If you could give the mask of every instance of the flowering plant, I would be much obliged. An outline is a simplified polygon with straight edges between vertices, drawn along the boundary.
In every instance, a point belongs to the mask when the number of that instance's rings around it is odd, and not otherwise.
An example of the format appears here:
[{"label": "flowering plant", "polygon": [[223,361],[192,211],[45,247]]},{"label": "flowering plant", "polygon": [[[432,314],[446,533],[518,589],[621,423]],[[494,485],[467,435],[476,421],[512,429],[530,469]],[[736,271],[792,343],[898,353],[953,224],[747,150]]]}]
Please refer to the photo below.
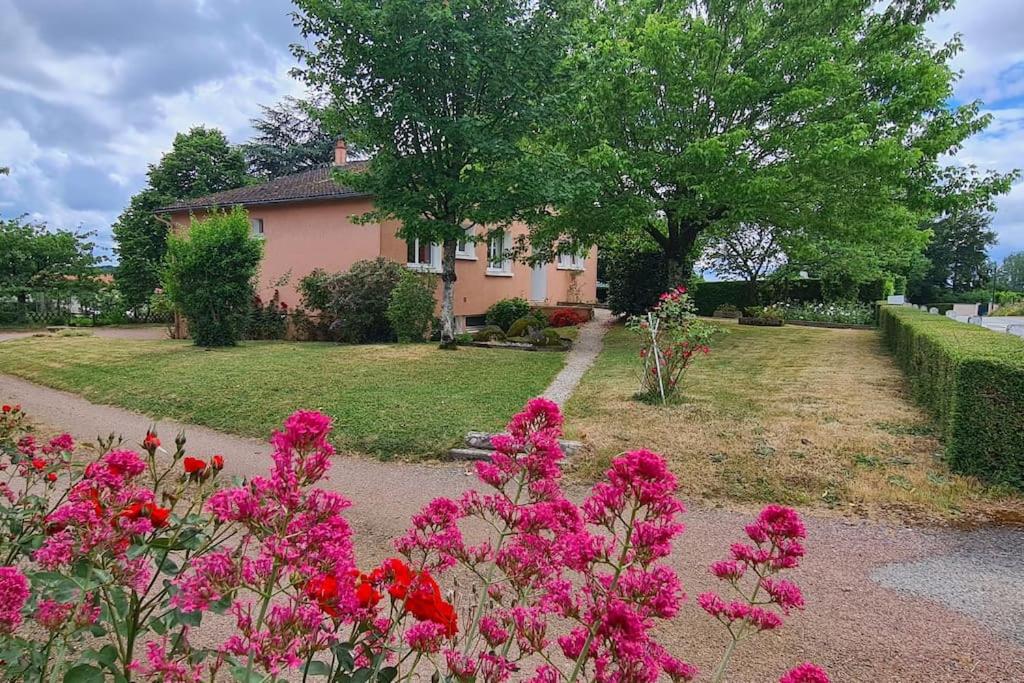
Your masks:
[{"label": "flowering plant", "polygon": [[725,332],[721,328],[698,319],[692,299],[683,285],[660,295],[659,302],[654,308],[642,315],[630,317],[626,324],[628,328],[639,335],[641,341],[640,356],[642,363],[639,398],[667,403],[674,397],[686,371],[698,355],[709,354],[711,340],[718,332]]},{"label": "flowering plant", "polygon": [[868,325],[873,324],[875,315],[872,306],[854,301],[822,302],[799,302],[788,301],[774,304],[773,308],[777,309],[785,320],[797,320],[832,323]]},{"label": "flowering plant", "polygon": [[[430,502],[395,543],[396,556],[365,570],[359,569],[344,511],[350,504],[338,494],[318,487],[331,466],[330,419],[317,412],[296,411],[272,437],[273,463],[269,475],[218,488],[224,458],[185,456],[183,436],[163,469],[160,438],[151,430],[142,443],[143,456],[108,441],[101,455],[78,472],[71,439],[64,434],[38,449],[25,433],[21,409],[0,416],[0,446],[19,493],[5,494],[3,546],[7,561],[0,571],[0,664],[4,679],[195,681],[228,677],[240,681],[277,681],[292,671],[333,682],[432,679],[460,683],[528,680],[537,683],[690,681],[699,672],[669,652],[651,634],[657,625],[678,615],[684,597],[679,578],[666,561],[682,528],[675,478],[660,455],[643,450],[622,454],[580,505],[567,498],[561,487],[561,415],[555,403],[534,398],[495,440],[493,458],[475,466],[485,490]],[[741,596],[729,602],[712,592],[699,597],[700,607],[724,624],[734,639],[711,680],[721,680],[737,643],[758,632],[779,627],[785,614],[804,605],[798,587],[775,575],[798,565],[805,531],[794,510],[771,505],[745,530],[752,544],[734,544],[730,558],[710,569]],[[191,633],[207,613],[228,614],[235,625],[225,637],[201,644]],[[827,683],[828,677],[814,665],[802,664],[782,677],[783,683]],[[68,481],[62,493],[48,475],[56,467]],[[47,465],[37,469],[31,458],[46,448]],[[92,635],[94,646],[82,647],[81,634]],[[52,502],[27,504],[27,494]]]}]

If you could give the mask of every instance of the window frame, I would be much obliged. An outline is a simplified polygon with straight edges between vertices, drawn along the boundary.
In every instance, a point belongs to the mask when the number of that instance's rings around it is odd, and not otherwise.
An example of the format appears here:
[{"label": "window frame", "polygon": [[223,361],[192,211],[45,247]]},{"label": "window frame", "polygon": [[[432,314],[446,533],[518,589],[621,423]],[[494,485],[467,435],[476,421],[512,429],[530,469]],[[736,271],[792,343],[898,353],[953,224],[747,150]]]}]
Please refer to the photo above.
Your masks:
[{"label": "window frame", "polygon": [[476,249],[476,242],[472,239],[474,235],[473,228],[467,228],[465,232],[466,234],[465,238],[457,241],[455,258],[458,260],[470,260],[474,261],[478,260]]},{"label": "window frame", "polygon": [[557,269],[581,272],[585,270],[585,263],[586,257],[584,252],[582,250],[575,252],[569,252],[559,253],[557,257]]},{"label": "window frame", "polygon": [[[405,239],[407,247],[406,252],[406,266],[408,269],[422,272],[441,272],[441,250],[440,245],[430,242],[428,248],[429,262],[418,261],[421,247],[419,238]],[[417,260],[413,261],[408,260],[411,252]]]},{"label": "window frame", "polygon": [[[511,237],[509,230],[502,229],[493,231],[489,234],[487,242],[487,265],[486,274],[490,276],[497,276],[510,277],[513,275],[512,268],[512,259],[508,257],[506,252],[510,249]],[[499,261],[495,261],[492,257],[493,246],[498,239],[500,239],[501,251],[503,258]]]},{"label": "window frame", "polygon": [[[265,226],[264,219],[255,217],[250,217],[249,221],[250,223],[250,236],[257,239],[265,239]],[[257,232],[257,226],[258,225],[259,229]]]}]

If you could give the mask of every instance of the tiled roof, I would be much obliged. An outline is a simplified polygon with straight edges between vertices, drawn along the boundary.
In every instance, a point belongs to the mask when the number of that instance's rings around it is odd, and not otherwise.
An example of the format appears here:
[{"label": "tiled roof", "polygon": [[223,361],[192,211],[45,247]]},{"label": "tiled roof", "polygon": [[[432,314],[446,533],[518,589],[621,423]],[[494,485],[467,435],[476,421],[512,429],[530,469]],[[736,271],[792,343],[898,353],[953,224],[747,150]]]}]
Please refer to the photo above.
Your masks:
[{"label": "tiled roof", "polygon": [[[168,213],[180,211],[240,205],[246,206],[320,199],[335,199],[364,196],[365,194],[336,183],[331,176],[332,166],[322,166],[295,174],[278,178],[261,184],[241,187],[171,204],[158,209],[157,213]],[[365,165],[366,161],[354,161],[345,164],[345,170],[357,170]]]}]

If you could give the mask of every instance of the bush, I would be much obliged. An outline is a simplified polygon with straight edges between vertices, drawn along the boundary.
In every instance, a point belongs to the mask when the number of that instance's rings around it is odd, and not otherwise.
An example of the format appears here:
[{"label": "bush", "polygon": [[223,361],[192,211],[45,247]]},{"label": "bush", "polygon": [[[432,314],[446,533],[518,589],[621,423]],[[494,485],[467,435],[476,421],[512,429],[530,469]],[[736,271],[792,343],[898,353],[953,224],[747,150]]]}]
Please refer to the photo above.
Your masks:
[{"label": "bush", "polygon": [[740,315],[740,310],[735,306],[731,304],[724,304],[715,309],[713,315],[717,318],[738,318]]},{"label": "bush", "polygon": [[712,316],[716,310],[726,305],[741,309],[757,305],[758,301],[751,291],[748,283],[737,281],[722,281],[718,282],[703,282],[695,283],[692,288],[692,295],[697,314],[703,316]]},{"label": "bush", "polygon": [[988,481],[1008,484],[1024,490],[1024,343],[1015,337],[903,307],[882,306],[879,321],[885,340],[909,376],[914,398],[932,412],[941,425],[946,439],[946,451],[951,467],[959,472],[975,475]]},{"label": "bush", "polygon": [[400,343],[421,342],[429,335],[434,318],[436,303],[435,297],[436,283],[432,277],[420,275],[409,271],[404,271],[397,285],[391,293],[386,315]]},{"label": "bush", "polygon": [[669,283],[668,272],[664,256],[661,252],[642,252],[625,250],[604,251],[603,256],[606,266],[606,274],[608,286],[607,304],[614,314],[639,315],[656,306],[660,295],[673,283]]},{"label": "bush", "polygon": [[537,330],[542,330],[548,326],[547,320],[540,314],[531,314],[517,320],[507,329],[507,337],[520,337],[526,335],[530,329]]},{"label": "bush", "polygon": [[396,262],[381,257],[357,262],[345,273],[329,274],[319,270],[314,271],[300,281],[299,289],[305,306],[319,315],[320,323],[328,338],[348,343],[370,343],[394,340],[395,334],[387,313],[392,293],[407,270]]},{"label": "bush", "polygon": [[187,318],[190,332],[195,344],[204,347],[233,346],[242,338],[250,310],[253,289],[252,285],[262,254],[262,243],[250,236],[250,222],[244,209],[237,207],[230,212],[213,212],[204,220],[193,220],[187,235],[171,235],[168,240],[167,264],[164,276],[164,288],[169,298]]},{"label": "bush", "polygon": [[552,327],[568,327],[583,324],[589,320],[589,316],[582,311],[565,308],[554,310],[548,317],[548,324]]},{"label": "bush", "polygon": [[852,324],[869,325],[874,322],[875,314],[873,306],[856,302],[810,303],[806,302],[802,303],[789,301],[773,305],[775,309],[779,310],[785,320],[795,320],[844,324]]},{"label": "bush", "polygon": [[495,325],[507,331],[515,321],[528,315],[531,311],[530,304],[524,299],[518,297],[501,300],[492,305],[486,313],[486,321],[487,325]]},{"label": "bush", "polygon": [[[702,282],[694,284],[692,291],[698,314],[704,316],[710,316],[723,305],[730,305],[742,309],[777,301],[810,302],[819,302],[827,300],[822,280],[814,279],[783,279],[761,283],[756,295],[752,293],[749,283],[737,281]],[[891,284],[884,280],[879,280],[858,285],[857,299],[862,303],[870,304],[884,298],[883,293],[891,290]]]},{"label": "bush", "polygon": [[478,342],[501,341],[505,341],[506,336],[503,330],[499,327],[495,325],[489,325],[473,333],[473,340]]}]

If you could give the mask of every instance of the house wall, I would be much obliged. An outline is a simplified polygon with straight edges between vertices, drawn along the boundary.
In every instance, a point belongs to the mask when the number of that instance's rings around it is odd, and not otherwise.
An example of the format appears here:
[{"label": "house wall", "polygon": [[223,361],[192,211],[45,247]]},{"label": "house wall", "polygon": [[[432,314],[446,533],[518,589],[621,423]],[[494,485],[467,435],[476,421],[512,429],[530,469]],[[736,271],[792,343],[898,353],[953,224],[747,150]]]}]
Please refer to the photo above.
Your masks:
[{"label": "house wall", "polygon": [[[301,302],[296,288],[302,278],[318,267],[333,272],[346,270],[359,260],[376,258],[380,252],[381,232],[379,223],[356,224],[352,218],[372,209],[372,201],[366,198],[356,198],[349,200],[293,203],[247,207],[250,218],[261,218],[264,223],[264,256],[261,263],[258,281],[261,296],[266,299],[273,295],[275,289],[279,290],[282,301],[293,307]],[[189,225],[189,215],[186,211],[173,214],[171,218],[179,231]],[[195,212],[196,218],[203,218],[206,212]],[[287,275],[286,284],[274,286]]]},{"label": "house wall", "polygon": [[[582,270],[559,269],[555,263],[548,264],[546,270],[546,297],[535,300],[532,295],[532,270],[529,265],[512,261],[510,274],[487,273],[487,243],[481,242],[472,246],[476,260],[461,258],[456,259],[455,315],[461,317],[483,315],[492,304],[503,298],[521,297],[539,305],[554,305],[560,302],[592,303],[596,301],[596,247],[591,250]],[[381,255],[403,263],[407,260],[407,243],[396,235],[400,224],[396,222],[384,222],[381,231]],[[528,229],[524,224],[513,224],[510,231],[512,239],[526,233]],[[441,297],[441,284],[439,280],[437,292],[438,302]]]},{"label": "house wall", "polygon": [[[258,280],[262,296],[266,299],[277,289],[283,301],[293,308],[301,303],[296,288],[302,278],[317,267],[332,272],[347,270],[356,261],[384,256],[404,264],[407,259],[407,242],[397,237],[398,221],[357,225],[352,218],[372,209],[371,199],[357,198],[350,200],[294,203],[247,207],[250,217],[263,219],[265,247]],[[592,303],[596,301],[596,248],[592,249],[585,260],[583,270],[565,270],[552,263],[546,266],[546,297],[535,300],[532,295],[532,269],[525,264],[513,261],[509,274],[488,274],[487,269],[487,244],[479,243],[472,248],[477,260],[458,259],[456,264],[455,311],[461,326],[466,316],[483,315],[492,304],[503,298],[521,297],[539,305],[553,306],[560,302]],[[178,212],[170,215],[176,231],[185,230],[189,224],[189,213]],[[526,225],[516,224],[511,227],[511,238],[527,233]],[[441,298],[441,284],[438,278],[437,299]],[[287,274],[287,283],[275,286]],[[196,218],[202,218],[206,212],[195,212]]]}]

